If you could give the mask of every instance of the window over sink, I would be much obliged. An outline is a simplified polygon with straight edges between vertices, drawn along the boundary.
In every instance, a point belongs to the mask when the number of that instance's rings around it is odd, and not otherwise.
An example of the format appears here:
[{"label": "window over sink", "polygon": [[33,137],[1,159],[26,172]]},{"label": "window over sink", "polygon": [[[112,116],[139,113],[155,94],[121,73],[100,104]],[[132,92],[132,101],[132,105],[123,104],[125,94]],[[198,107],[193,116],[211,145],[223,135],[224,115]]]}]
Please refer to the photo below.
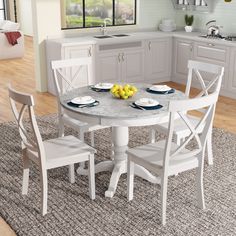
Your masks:
[{"label": "window over sink", "polygon": [[88,28],[99,27],[104,24],[104,20],[106,20],[107,26],[111,26],[132,25],[136,24],[136,0],[61,0],[61,17],[62,29]]}]

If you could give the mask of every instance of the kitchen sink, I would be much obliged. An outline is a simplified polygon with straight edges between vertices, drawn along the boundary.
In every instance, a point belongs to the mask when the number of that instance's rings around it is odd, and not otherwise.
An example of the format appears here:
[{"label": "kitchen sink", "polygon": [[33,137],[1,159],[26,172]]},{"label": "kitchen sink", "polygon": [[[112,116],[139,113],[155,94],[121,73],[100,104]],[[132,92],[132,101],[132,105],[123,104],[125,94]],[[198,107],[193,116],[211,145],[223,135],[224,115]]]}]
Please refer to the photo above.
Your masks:
[{"label": "kitchen sink", "polygon": [[103,39],[110,38],[114,37],[110,35],[100,35],[98,36],[94,36],[94,38]]},{"label": "kitchen sink", "polygon": [[117,37],[126,37],[130,35],[125,34],[116,34],[112,36]]}]

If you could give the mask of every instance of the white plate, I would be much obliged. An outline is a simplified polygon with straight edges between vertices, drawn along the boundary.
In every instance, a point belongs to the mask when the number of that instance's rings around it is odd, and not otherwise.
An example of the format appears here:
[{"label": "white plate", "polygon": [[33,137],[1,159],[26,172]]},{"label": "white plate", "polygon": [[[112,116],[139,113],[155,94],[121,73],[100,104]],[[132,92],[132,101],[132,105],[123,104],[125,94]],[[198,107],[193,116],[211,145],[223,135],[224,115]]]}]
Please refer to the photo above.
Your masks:
[{"label": "white plate", "polygon": [[95,102],[95,98],[94,100],[91,96],[85,96],[81,97],[77,97],[72,99],[71,101],[72,103],[80,105],[81,104],[90,104]]},{"label": "white plate", "polygon": [[144,107],[151,107],[159,105],[159,102],[156,100],[149,98],[142,98],[138,100],[135,102],[136,105]]},{"label": "white plate", "polygon": [[155,85],[149,88],[149,89],[153,91],[160,92],[167,92],[171,90],[173,88],[168,87],[170,86],[164,85]]},{"label": "white plate", "polygon": [[114,86],[113,85],[112,83],[99,83],[95,85],[94,84],[94,88],[99,89],[110,89]]}]

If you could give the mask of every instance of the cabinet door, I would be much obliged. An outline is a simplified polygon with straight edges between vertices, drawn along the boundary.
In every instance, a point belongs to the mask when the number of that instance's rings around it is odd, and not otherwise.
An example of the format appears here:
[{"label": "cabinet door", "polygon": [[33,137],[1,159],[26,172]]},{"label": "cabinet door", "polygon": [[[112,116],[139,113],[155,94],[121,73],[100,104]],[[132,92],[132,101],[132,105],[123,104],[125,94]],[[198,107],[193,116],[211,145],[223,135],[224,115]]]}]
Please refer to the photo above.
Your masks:
[{"label": "cabinet door", "polygon": [[115,82],[120,82],[121,78],[121,54],[117,52],[109,52],[107,53],[102,53],[98,54],[97,58],[96,67],[96,82],[102,82],[100,81],[108,82],[117,83]]},{"label": "cabinet door", "polygon": [[169,38],[165,38],[161,39],[151,40],[146,42],[145,59],[145,76],[147,80],[155,80],[160,78],[162,79],[166,77],[170,77],[171,73],[171,60],[172,46],[171,39]]},{"label": "cabinet door", "polygon": [[192,57],[193,46],[193,42],[191,41],[179,39],[176,39],[175,42],[174,69],[174,81],[177,80],[176,82],[182,82],[186,83],[188,72],[188,62]]},{"label": "cabinet door", "polygon": [[122,81],[129,83],[132,82],[139,82],[144,80],[144,53],[143,49],[139,49],[135,50],[128,51],[121,53],[122,65]]},{"label": "cabinet door", "polygon": [[93,46],[91,45],[80,45],[78,46],[65,46],[62,51],[62,58],[66,59],[73,58],[89,57],[92,56],[93,52]]}]

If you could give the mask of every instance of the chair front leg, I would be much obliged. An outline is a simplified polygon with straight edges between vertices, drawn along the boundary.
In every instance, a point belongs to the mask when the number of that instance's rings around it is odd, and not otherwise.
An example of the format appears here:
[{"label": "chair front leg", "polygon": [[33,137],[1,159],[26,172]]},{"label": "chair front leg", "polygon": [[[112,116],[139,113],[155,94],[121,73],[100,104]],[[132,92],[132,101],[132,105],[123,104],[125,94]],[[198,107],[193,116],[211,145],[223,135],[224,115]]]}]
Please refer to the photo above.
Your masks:
[{"label": "chair front leg", "polygon": [[127,188],[128,197],[128,201],[131,201],[133,199],[133,195],[134,181],[134,162],[132,162],[128,157],[127,168],[127,181],[128,181],[127,185],[128,189]]},{"label": "chair front leg", "polygon": [[47,212],[47,201],[48,191],[48,187],[47,170],[45,169],[41,169],[40,177],[41,193],[41,207],[42,215],[44,216]]},{"label": "chair front leg", "polygon": [[205,150],[204,150],[201,155],[203,155],[203,156],[200,160],[199,167],[197,169],[197,178],[196,182],[197,186],[197,195],[199,206],[201,209],[205,209],[204,191],[203,180],[204,163],[204,157]]},{"label": "chair front leg", "polygon": [[63,116],[59,114],[59,122],[58,126],[59,132],[58,130],[59,134],[58,133],[59,137],[64,137],[64,129],[65,131],[64,123],[62,117]]},{"label": "chair front leg", "polygon": [[212,128],[211,128],[207,137],[206,148],[207,146],[207,158],[208,156],[207,162],[208,160],[208,165],[213,165],[213,158],[212,143]]},{"label": "chair front leg", "polygon": [[166,208],[167,202],[167,192],[168,178],[167,174],[164,174],[162,178],[161,185],[161,210],[162,214],[161,216],[161,220],[163,227],[166,223],[166,210],[167,206]]},{"label": "chair front leg", "polygon": [[22,194],[25,195],[28,193],[29,177],[29,159],[26,152],[26,149],[23,149],[23,175],[22,190]]},{"label": "chair front leg", "polygon": [[150,131],[150,141],[151,143],[155,143],[156,139],[156,130],[152,128]]},{"label": "chair front leg", "polygon": [[89,158],[88,167],[88,171],[89,171],[88,175],[89,181],[89,194],[91,199],[94,200],[95,198],[95,177],[94,162],[94,156],[92,153]]}]

